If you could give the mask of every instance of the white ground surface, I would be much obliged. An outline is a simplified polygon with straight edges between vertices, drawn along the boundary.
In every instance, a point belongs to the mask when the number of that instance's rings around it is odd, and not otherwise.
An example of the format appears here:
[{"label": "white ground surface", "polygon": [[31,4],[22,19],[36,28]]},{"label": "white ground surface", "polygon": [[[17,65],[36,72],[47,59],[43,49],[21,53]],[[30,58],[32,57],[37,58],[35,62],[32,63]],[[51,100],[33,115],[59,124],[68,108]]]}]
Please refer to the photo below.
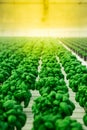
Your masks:
[{"label": "white ground surface", "polygon": [[[32,91],[32,97],[30,103],[28,107],[24,109],[25,114],[26,112],[27,117],[27,121],[25,126],[24,126],[22,130],[31,130],[31,129],[33,125],[33,117],[32,110],[33,100],[35,99],[39,96],[39,92],[35,90],[36,91]],[[75,109],[73,113],[72,118],[73,118],[77,120],[82,124],[83,124],[83,122],[82,118],[84,114],[84,109],[81,107],[79,105],[75,100],[75,92],[74,94],[70,88],[69,90],[70,100],[74,103],[76,108]],[[84,130],[87,130],[87,127],[86,127],[83,125]]]},{"label": "white ground surface", "polygon": [[[85,113],[84,109],[79,105],[80,104],[76,102],[75,99],[75,94],[71,89],[70,87],[69,89],[69,83],[67,79],[66,78],[66,72],[65,74],[64,69],[60,63],[62,69],[61,69],[63,74],[65,75],[65,81],[67,85],[69,91],[70,99],[75,105],[76,108],[75,109],[72,116],[75,120],[76,118],[78,122],[79,121],[83,126],[84,130],[87,130],[87,128],[83,123],[83,119],[82,121],[83,116]],[[61,44],[74,55],[75,55],[78,60],[81,61],[82,65],[85,65],[87,68],[87,61],[85,61],[81,58],[75,53],[65,45],[60,41],[59,40],[60,44]],[[58,58],[58,60],[59,60],[59,59]]]},{"label": "white ground surface", "polygon": [[[62,64],[60,63],[62,74],[63,72],[64,78],[64,79],[68,88],[70,100],[75,104],[75,111],[74,109],[73,113],[71,117],[74,119],[75,119],[83,125],[84,130],[87,130],[87,128],[84,124],[83,121],[83,117],[85,113],[84,109],[79,105],[80,104],[76,102],[75,99],[75,93],[71,90],[73,89],[69,88],[69,83],[67,79],[66,78],[66,74],[63,67],[62,68]],[[59,58],[57,57],[56,57],[58,61],[59,63]]]},{"label": "white ground surface", "polygon": [[60,45],[61,44],[74,55],[75,55],[78,60],[81,61],[82,65],[85,65],[87,68],[87,61],[85,61],[81,58],[69,48],[65,45],[64,46],[63,42],[59,41]]},{"label": "white ground surface", "polygon": [[34,99],[35,99],[40,95],[38,91],[34,90],[35,91],[31,91],[32,95],[30,102],[27,108],[24,109],[24,113],[25,112],[27,116],[27,120],[26,125],[21,129],[24,130],[31,130],[33,125],[33,118],[32,107]]}]

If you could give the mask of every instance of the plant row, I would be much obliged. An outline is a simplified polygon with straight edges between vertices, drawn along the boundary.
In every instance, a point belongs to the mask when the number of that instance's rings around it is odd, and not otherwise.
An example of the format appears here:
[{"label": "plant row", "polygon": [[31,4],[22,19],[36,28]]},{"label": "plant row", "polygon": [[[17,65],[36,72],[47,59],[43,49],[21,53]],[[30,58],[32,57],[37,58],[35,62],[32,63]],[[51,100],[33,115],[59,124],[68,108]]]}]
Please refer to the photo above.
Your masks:
[{"label": "plant row", "polygon": [[[25,125],[26,121],[26,115],[23,111],[23,108],[28,106],[29,104],[30,99],[32,95],[31,94],[30,89],[35,89],[35,84],[36,78],[38,74],[37,67],[38,69],[38,61],[40,56],[41,50],[41,46],[39,46],[39,51],[37,45],[39,44],[35,43],[32,43],[32,41],[30,46],[30,44],[24,45],[28,48],[23,50],[27,53],[27,56],[24,58],[23,59],[18,66],[18,67],[13,70],[10,77],[0,86],[0,129],[3,130],[21,130],[24,125]],[[33,44],[33,49],[32,47]],[[24,106],[23,104],[24,102]]]},{"label": "plant row", "polygon": [[[72,50],[78,55],[86,61],[87,59],[87,43],[86,45],[87,41],[86,39],[85,43],[83,37],[82,39],[80,38],[65,38],[60,40],[62,41],[62,42]],[[79,39],[80,39],[80,40],[79,41]]]},{"label": "plant row", "polygon": [[80,61],[77,60],[76,57],[71,54],[71,52],[70,52],[63,47],[63,46],[59,44],[58,47],[58,56],[62,65],[63,66],[65,71],[67,75],[67,80],[69,80],[69,86],[75,93],[76,91],[76,95],[75,98],[78,103],[79,101],[80,106],[84,107],[86,113],[84,117],[83,116],[83,120],[86,126],[87,126],[87,70],[86,66],[83,66]]},{"label": "plant row", "polygon": [[10,39],[9,42],[4,40],[5,44],[4,42],[5,45],[3,45],[3,43],[1,40],[1,45],[6,46],[4,47],[4,51],[2,48],[2,51],[0,53],[0,83],[2,83],[6,80],[11,76],[12,70],[16,69],[19,64],[20,64],[21,60],[23,60],[24,57],[26,57],[26,52],[25,54],[23,50],[24,48],[24,44],[22,44],[26,42],[21,41],[23,42],[21,44],[19,41],[19,45],[17,41],[13,42],[11,41],[14,41]]}]

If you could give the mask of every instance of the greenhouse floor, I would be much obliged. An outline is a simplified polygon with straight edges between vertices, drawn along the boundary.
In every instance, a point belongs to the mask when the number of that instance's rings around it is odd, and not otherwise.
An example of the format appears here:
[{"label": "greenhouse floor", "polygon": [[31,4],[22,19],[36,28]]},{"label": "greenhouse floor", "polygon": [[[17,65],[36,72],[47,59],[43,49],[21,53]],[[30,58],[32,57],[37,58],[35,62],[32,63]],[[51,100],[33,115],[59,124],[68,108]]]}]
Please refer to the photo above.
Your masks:
[{"label": "greenhouse floor", "polygon": [[[32,97],[30,103],[28,107],[24,109],[24,113],[25,112],[27,116],[27,120],[26,124],[23,128],[22,130],[31,130],[33,125],[33,117],[32,110],[33,100],[37,98],[39,96],[39,92],[34,90],[35,91],[31,91],[32,93]],[[87,127],[84,126],[82,118],[84,114],[84,109],[81,107],[79,105],[75,100],[75,93],[73,92],[72,91],[69,87],[69,90],[70,100],[74,103],[76,108],[75,109],[73,113],[72,118],[77,119],[83,126],[84,130],[87,130]]]},{"label": "greenhouse floor", "polygon": [[26,124],[23,128],[22,130],[31,130],[33,125],[33,118],[32,107],[34,99],[35,99],[40,95],[39,92],[34,90],[35,91],[31,91],[32,95],[30,102],[28,107],[24,109],[24,113],[25,112],[27,116],[27,120]]}]

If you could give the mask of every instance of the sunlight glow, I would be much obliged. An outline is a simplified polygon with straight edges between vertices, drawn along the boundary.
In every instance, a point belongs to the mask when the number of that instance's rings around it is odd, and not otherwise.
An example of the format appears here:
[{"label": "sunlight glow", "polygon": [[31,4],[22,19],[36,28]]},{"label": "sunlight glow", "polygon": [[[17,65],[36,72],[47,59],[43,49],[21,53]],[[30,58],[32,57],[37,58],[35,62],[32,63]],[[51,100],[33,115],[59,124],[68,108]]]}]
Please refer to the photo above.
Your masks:
[{"label": "sunlight glow", "polygon": [[86,37],[87,35],[87,28],[67,28],[65,29],[61,28],[63,29],[59,28],[55,29],[56,28],[52,28],[48,29],[50,28],[46,29],[48,28],[42,29],[40,29],[36,28],[38,29],[33,29],[23,30],[19,30],[14,32],[13,30],[13,32],[9,31],[6,31],[2,33],[0,33],[0,36],[18,36],[33,37],[80,37],[81,36]]}]

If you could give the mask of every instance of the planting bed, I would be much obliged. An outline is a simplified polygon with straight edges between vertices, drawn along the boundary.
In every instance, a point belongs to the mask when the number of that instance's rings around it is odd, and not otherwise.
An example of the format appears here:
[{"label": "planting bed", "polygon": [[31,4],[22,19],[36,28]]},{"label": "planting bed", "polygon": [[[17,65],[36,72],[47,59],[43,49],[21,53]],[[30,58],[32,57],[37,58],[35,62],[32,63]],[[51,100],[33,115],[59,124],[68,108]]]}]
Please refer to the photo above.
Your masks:
[{"label": "planting bed", "polygon": [[[86,130],[87,128],[87,70],[86,66],[79,61],[76,56],[71,53],[71,51],[67,50],[64,44],[69,47],[82,58],[86,61],[87,57],[86,56],[86,38],[84,39],[66,38],[68,39],[46,38],[0,38],[0,129],[3,130],[42,130]],[[84,44],[78,44],[82,40]],[[81,48],[78,51],[77,48]]]}]

